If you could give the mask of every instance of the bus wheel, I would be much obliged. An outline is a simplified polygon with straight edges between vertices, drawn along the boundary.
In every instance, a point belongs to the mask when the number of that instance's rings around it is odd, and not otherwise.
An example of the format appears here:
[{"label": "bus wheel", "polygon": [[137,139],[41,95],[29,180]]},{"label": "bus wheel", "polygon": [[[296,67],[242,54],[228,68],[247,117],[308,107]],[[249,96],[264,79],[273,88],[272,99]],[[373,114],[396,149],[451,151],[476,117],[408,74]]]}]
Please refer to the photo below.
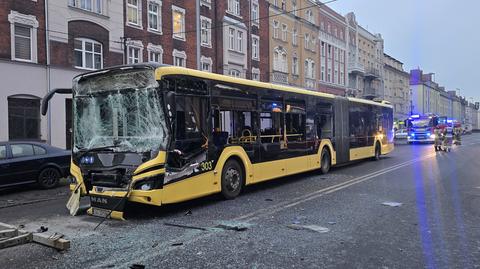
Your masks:
[{"label": "bus wheel", "polygon": [[228,160],[224,166],[222,171],[221,186],[221,192],[225,199],[233,199],[239,195],[241,191],[244,184],[244,178],[243,171],[240,165],[237,161],[233,160]]},{"label": "bus wheel", "polygon": [[377,161],[380,160],[381,151],[380,146],[378,143],[376,143],[375,148],[375,154],[373,158],[373,160]]},{"label": "bus wheel", "polygon": [[322,174],[327,174],[331,166],[331,159],[330,154],[327,148],[325,146],[322,150],[321,157],[321,170]]}]

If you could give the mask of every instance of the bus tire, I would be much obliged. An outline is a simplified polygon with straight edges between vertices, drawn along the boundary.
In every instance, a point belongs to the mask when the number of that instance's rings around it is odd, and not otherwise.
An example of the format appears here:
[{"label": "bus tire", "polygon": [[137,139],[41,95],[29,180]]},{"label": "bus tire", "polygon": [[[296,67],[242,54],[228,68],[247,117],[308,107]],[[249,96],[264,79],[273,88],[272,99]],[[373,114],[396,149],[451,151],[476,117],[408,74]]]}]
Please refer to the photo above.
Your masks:
[{"label": "bus tire", "polygon": [[379,144],[378,141],[375,145],[375,154],[373,158],[371,158],[375,161],[381,160],[380,159],[381,153],[381,149]]},{"label": "bus tire", "polygon": [[241,165],[235,159],[229,159],[225,164],[222,170],[221,185],[221,193],[224,198],[229,200],[237,197],[240,193],[244,184],[244,173]]},{"label": "bus tire", "polygon": [[327,147],[324,147],[322,150],[320,161],[320,165],[321,173],[324,174],[328,173],[330,169],[331,165],[331,158],[329,150],[328,151]]}]

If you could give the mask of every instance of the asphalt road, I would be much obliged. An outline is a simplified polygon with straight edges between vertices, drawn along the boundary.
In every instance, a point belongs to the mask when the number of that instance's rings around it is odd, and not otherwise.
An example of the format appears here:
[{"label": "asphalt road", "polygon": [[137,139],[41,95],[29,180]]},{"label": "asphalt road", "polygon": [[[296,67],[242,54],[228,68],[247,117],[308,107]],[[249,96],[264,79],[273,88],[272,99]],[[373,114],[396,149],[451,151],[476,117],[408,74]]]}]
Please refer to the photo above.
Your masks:
[{"label": "asphalt road", "polygon": [[[144,265],[148,268],[480,268],[480,133],[464,137],[462,146],[455,147],[451,153],[434,153],[432,145],[398,145],[393,153],[377,161],[363,161],[334,169],[326,176],[314,171],[249,187],[238,199],[223,202],[217,195],[176,205],[160,208],[133,206],[129,208],[128,220],[124,222],[109,220],[94,231],[93,229],[101,219],[85,215],[70,217],[64,206],[68,193],[65,187],[45,192],[33,189],[0,192],[0,221],[16,225],[25,225],[26,229],[35,230],[42,225],[56,232],[63,233],[72,243],[71,250],[60,252],[38,245],[30,244],[0,250],[0,268],[127,268],[134,264]],[[164,223],[193,226],[199,229],[168,226]],[[224,229],[233,226],[246,229],[242,231]]]}]

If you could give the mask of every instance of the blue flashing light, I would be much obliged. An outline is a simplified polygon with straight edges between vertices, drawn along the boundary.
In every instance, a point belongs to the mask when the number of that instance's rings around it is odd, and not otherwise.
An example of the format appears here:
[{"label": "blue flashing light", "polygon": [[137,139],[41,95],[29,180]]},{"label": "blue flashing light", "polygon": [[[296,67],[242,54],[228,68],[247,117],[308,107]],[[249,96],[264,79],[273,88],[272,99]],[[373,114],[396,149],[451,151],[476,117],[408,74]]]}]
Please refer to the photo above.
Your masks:
[{"label": "blue flashing light", "polygon": [[272,103],[273,108],[274,107],[277,107],[277,104],[276,103]]},{"label": "blue flashing light", "polygon": [[411,137],[415,137],[415,133],[411,133],[410,137],[411,135]]},{"label": "blue flashing light", "polygon": [[432,134],[429,132],[428,131],[427,136],[430,136]]},{"label": "blue flashing light", "polygon": [[416,115],[418,114],[414,115],[411,115],[410,119],[411,118],[420,118],[420,115]]},{"label": "blue flashing light", "polygon": [[448,119],[447,118],[447,123],[452,123],[453,121],[454,120]]}]

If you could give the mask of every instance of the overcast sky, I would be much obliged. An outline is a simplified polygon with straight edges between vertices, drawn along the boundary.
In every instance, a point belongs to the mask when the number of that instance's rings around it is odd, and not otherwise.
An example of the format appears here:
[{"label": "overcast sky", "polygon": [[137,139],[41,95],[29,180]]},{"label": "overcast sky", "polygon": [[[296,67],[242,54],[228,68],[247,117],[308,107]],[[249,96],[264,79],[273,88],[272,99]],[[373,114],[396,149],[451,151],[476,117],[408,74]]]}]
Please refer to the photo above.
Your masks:
[{"label": "overcast sky", "polygon": [[420,67],[426,73],[435,73],[435,81],[449,89],[460,89],[460,94],[468,98],[473,97],[476,101],[480,101],[480,55],[479,51],[480,45],[480,1],[476,0],[348,0],[340,0],[327,5],[343,15],[351,11],[355,12],[358,23],[373,33],[381,33],[385,41],[385,52],[404,63],[404,68],[408,73],[410,69]]}]

